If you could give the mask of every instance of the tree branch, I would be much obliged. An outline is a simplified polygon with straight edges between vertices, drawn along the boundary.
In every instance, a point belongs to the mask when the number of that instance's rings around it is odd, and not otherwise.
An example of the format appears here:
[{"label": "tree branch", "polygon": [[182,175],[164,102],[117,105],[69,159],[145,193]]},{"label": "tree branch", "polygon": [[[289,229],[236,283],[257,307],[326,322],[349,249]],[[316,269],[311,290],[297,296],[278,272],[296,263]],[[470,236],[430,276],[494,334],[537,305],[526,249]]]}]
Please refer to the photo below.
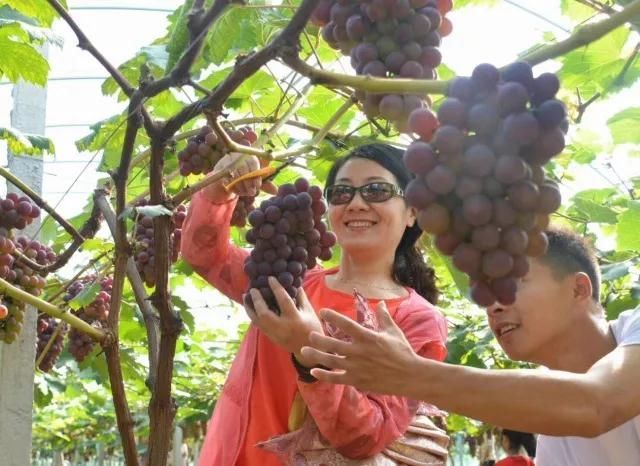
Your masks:
[{"label": "tree branch", "polygon": [[232,140],[214,116],[211,116],[208,120],[210,125],[218,136],[222,140],[229,151],[234,152],[257,156],[266,160],[271,160],[270,152],[248,146],[238,144]]},{"label": "tree branch", "polygon": [[[149,357],[149,374],[146,381],[148,387],[152,392],[155,386],[155,381],[158,363],[159,331],[158,325],[159,321],[148,299],[144,285],[132,257],[127,259],[126,274],[133,290],[136,301],[144,319],[147,334]],[[94,201],[102,213],[113,236],[115,236],[116,228],[116,216],[110,203],[107,198],[106,193],[102,190],[97,190],[94,196]]]},{"label": "tree branch", "polygon": [[224,103],[239,85],[260,69],[263,65],[277,56],[282,48],[296,48],[299,36],[316,6],[320,0],[303,0],[288,24],[272,42],[261,50],[246,57],[238,59],[234,68],[224,81],[217,86],[209,96],[186,107],[173,117],[168,120],[164,128],[163,133],[166,138],[170,137],[185,123],[207,109],[215,113],[220,111]]},{"label": "tree branch", "polygon": [[304,62],[294,50],[283,50],[280,56],[287,66],[310,79],[312,83],[328,87],[339,86],[348,86],[352,88],[377,93],[424,94],[445,94],[449,81],[388,78],[383,78],[368,76],[361,76],[338,73],[317,69]]},{"label": "tree branch", "polygon": [[113,177],[116,190],[116,221],[115,242],[116,250],[110,309],[108,320],[108,326],[114,336],[114,342],[104,348],[119,432],[121,437],[126,462],[128,466],[138,466],[138,457],[133,429],[134,423],[127,401],[120,361],[119,346],[119,320],[123,294],[123,288],[127,261],[130,256],[130,248],[127,240],[126,219],[121,215],[125,208],[129,167],[135,143],[136,136],[141,126],[141,102],[143,97],[139,91],[135,91],[130,98],[127,122],[119,167]]},{"label": "tree branch", "polygon": [[532,66],[557,57],[595,41],[599,39],[611,31],[624,24],[640,14],[640,0],[634,0],[620,11],[612,14],[607,18],[600,21],[577,27],[571,35],[566,39],[562,41],[544,46],[520,57],[521,60],[528,62]]},{"label": "tree branch", "polygon": [[56,271],[65,266],[73,255],[82,245],[86,239],[93,238],[99,230],[102,218],[100,212],[96,207],[94,202],[91,214],[80,229],[80,234],[79,238],[75,238],[66,250],[56,258],[55,262],[43,268],[43,272],[45,275],[50,272]]},{"label": "tree branch", "polygon": [[81,241],[85,241],[81,234],[55,210],[34,191],[17,177],[8,170],[0,166],[0,175],[24,192],[33,202],[48,213],[75,239]]},{"label": "tree branch", "polygon": [[87,51],[96,58],[99,63],[104,67],[118,84],[127,96],[131,96],[134,92],[134,88],[116,67],[113,66],[95,47],[77,24],[69,14],[67,10],[56,0],[47,0],[54,10],[64,19],[75,34],[78,40],[78,46],[82,49]]},{"label": "tree branch", "polygon": [[188,26],[191,40],[189,45],[169,74],[158,80],[149,83],[141,89],[146,97],[152,97],[168,89],[173,86],[178,86],[186,84],[190,82],[190,70],[199,54],[201,50],[206,36],[212,24],[224,11],[230,4],[231,0],[215,0],[212,6],[204,13],[202,6],[197,3],[194,4],[188,18]]},{"label": "tree branch", "polygon": [[109,333],[91,326],[86,322],[74,315],[17,287],[14,286],[5,280],[0,278],[0,290],[5,294],[17,300],[32,306],[49,315],[64,321],[74,328],[85,333],[90,336],[95,340],[103,344],[109,344],[112,339]]},{"label": "tree branch", "polygon": [[[181,317],[172,307],[168,278],[172,245],[170,233],[171,220],[169,216],[161,215],[153,219],[155,262],[155,290],[151,297],[152,302],[159,313],[161,334],[156,388],[153,392],[149,406],[150,425],[149,446],[149,465],[154,466],[164,465],[166,461],[176,409],[175,401],[171,395],[171,389],[176,345],[178,337],[183,327]],[[155,205],[166,204],[163,182],[165,140],[152,139],[150,173],[150,202]]]}]

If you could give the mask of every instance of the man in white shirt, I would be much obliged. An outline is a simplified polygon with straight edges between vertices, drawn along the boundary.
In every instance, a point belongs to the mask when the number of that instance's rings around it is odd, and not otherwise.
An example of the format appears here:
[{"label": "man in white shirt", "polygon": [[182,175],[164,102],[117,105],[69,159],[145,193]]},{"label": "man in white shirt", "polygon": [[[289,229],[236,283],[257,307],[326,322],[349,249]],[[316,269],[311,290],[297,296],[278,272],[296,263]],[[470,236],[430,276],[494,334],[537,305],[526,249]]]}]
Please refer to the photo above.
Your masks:
[{"label": "man in white shirt", "polygon": [[484,370],[446,364],[420,358],[411,348],[382,303],[377,309],[381,328],[380,332],[372,332],[329,310],[321,311],[322,318],[351,335],[354,342],[347,343],[314,333],[310,337],[311,347],[302,349],[306,359],[335,370],[316,368],[310,372],[321,381],[354,385],[362,390],[395,394],[432,403],[443,409],[510,429],[539,433],[536,466],[621,466],[640,465],[640,309],[626,311],[615,321],[608,323],[598,299],[600,280],[596,259],[582,239],[569,231],[549,230],[549,249],[543,257],[529,260],[529,273],[519,282],[516,302],[509,306],[495,305],[487,309],[488,322],[499,343],[511,359],[535,363],[548,368],[537,370]]}]

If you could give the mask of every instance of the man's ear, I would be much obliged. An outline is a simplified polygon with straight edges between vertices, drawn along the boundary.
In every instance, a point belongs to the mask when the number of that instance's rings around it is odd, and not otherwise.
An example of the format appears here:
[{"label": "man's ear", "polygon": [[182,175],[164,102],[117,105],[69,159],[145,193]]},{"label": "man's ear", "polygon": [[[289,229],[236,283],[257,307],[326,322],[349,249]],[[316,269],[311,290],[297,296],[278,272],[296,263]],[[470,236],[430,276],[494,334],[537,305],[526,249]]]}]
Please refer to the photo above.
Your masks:
[{"label": "man's ear", "polygon": [[593,290],[593,286],[589,277],[586,273],[582,272],[577,272],[574,276],[574,298],[581,300],[585,299],[590,300],[592,296]]}]

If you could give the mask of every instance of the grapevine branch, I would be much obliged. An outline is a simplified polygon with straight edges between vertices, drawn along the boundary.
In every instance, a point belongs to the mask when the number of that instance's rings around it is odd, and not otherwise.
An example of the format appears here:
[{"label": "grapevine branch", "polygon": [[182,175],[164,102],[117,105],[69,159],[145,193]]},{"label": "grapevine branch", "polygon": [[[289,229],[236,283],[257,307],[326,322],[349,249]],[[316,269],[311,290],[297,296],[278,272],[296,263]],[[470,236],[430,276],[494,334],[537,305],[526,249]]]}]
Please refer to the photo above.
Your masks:
[{"label": "grapevine branch", "polygon": [[206,12],[203,9],[196,1],[193,6],[188,18],[188,26],[190,34],[190,43],[173,69],[169,74],[159,80],[150,82],[141,89],[146,97],[152,97],[168,89],[173,86],[177,86],[190,83],[190,69],[201,51],[204,40],[211,26],[230,4],[231,0],[216,0]]},{"label": "grapevine branch", "polygon": [[143,97],[139,91],[135,91],[130,98],[128,116],[120,162],[117,171],[113,175],[116,192],[116,215],[115,244],[116,248],[110,312],[108,318],[108,326],[114,336],[114,344],[104,347],[117,421],[127,465],[132,466],[138,466],[138,459],[134,434],[133,430],[134,422],[128,406],[120,361],[118,333],[120,313],[123,294],[123,288],[127,261],[130,255],[130,249],[127,240],[126,219],[121,215],[125,209],[128,176],[130,163],[135,143],[136,136],[141,126],[142,101]]},{"label": "grapevine branch", "polygon": [[[161,334],[159,351],[156,389],[152,393],[149,409],[150,423],[149,448],[149,460],[151,465],[161,465],[166,461],[176,409],[175,402],[171,395],[171,385],[177,339],[183,327],[181,318],[173,308],[169,288],[168,273],[170,265],[170,252],[172,248],[170,233],[171,218],[167,216],[159,216],[154,218],[154,235],[156,282],[154,292],[151,296],[151,300],[160,315],[160,326]],[[165,141],[153,137],[150,170],[150,203],[155,204],[164,204],[166,200],[163,185],[164,157]]]},{"label": "grapevine branch", "polygon": [[168,120],[163,130],[163,134],[167,137],[171,136],[184,124],[201,113],[205,108],[214,112],[220,111],[224,103],[237,87],[261,68],[264,64],[277,57],[281,49],[287,47],[295,47],[300,35],[319,0],[303,0],[286,27],[265,47],[259,51],[238,60],[234,68],[228,76],[214,89],[210,95],[185,107],[177,114]]},{"label": "grapevine branch", "polygon": [[444,94],[448,85],[448,81],[387,78],[381,78],[369,76],[358,76],[332,72],[315,68],[309,65],[302,60],[294,49],[288,49],[281,52],[280,57],[287,66],[310,79],[312,83],[328,87],[337,86],[348,86],[353,88],[375,93],[426,94]]},{"label": "grapevine branch", "polygon": [[247,146],[238,144],[233,141],[215,117],[209,118],[209,123],[215,132],[222,140],[229,151],[244,154],[253,155],[270,161],[271,157],[270,152]]},{"label": "grapevine branch", "polygon": [[624,7],[621,11],[614,13],[609,17],[600,21],[577,27],[573,33],[566,39],[562,41],[544,46],[520,57],[524,61],[528,62],[532,66],[557,57],[595,41],[599,39],[611,31],[621,26],[635,17],[640,15],[640,0],[635,0]]},{"label": "grapevine branch", "polygon": [[0,166],[0,175],[24,192],[33,202],[48,213],[75,239],[81,242],[85,240],[80,233],[54,209],[35,192],[28,186],[8,170]]},{"label": "grapevine branch", "polygon": [[78,40],[78,46],[82,49],[90,53],[109,73],[122,89],[127,96],[131,96],[135,90],[122,73],[107,60],[96,48],[91,42],[65,8],[56,0],[47,0],[49,4],[65,21],[74,32]]},{"label": "grapevine branch", "polygon": [[98,209],[93,205],[91,214],[82,226],[80,230],[80,238],[82,239],[75,238],[66,250],[56,257],[55,262],[44,267],[43,273],[46,274],[50,272],[58,270],[64,266],[78,249],[80,248],[86,239],[93,238],[97,232],[99,230],[102,218]]},{"label": "grapevine branch", "polygon": [[0,290],[5,294],[17,300],[32,306],[49,315],[64,321],[74,328],[87,334],[97,341],[103,344],[108,344],[111,340],[110,334],[102,330],[95,328],[76,316],[57,307],[52,304],[37,297],[19,288],[12,285],[5,280],[0,278]]},{"label": "grapevine branch", "polygon": [[[158,319],[149,302],[142,280],[132,257],[129,257],[127,261],[126,273],[133,290],[136,301],[142,313],[145,324],[147,334],[149,355],[149,374],[146,382],[148,387],[152,390],[155,385],[155,379],[158,362],[158,348],[159,344],[158,333]],[[95,192],[94,201],[98,206],[101,211],[112,234],[115,235],[116,227],[116,216],[108,200],[104,191],[100,190]]]}]

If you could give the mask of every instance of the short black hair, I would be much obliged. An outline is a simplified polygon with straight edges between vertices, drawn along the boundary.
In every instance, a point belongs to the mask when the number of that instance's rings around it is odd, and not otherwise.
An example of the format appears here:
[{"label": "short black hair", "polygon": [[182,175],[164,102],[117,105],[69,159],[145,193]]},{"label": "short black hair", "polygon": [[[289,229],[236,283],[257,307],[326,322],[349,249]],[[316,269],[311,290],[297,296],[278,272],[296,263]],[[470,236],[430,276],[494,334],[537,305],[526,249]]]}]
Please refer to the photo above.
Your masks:
[{"label": "short black hair", "polygon": [[545,231],[548,239],[548,248],[546,253],[539,258],[543,263],[549,266],[556,277],[562,279],[568,275],[573,273],[582,272],[588,276],[592,285],[592,298],[595,302],[599,302],[601,280],[599,267],[597,259],[593,249],[585,239],[574,232],[567,229],[555,227],[551,227]]}]

